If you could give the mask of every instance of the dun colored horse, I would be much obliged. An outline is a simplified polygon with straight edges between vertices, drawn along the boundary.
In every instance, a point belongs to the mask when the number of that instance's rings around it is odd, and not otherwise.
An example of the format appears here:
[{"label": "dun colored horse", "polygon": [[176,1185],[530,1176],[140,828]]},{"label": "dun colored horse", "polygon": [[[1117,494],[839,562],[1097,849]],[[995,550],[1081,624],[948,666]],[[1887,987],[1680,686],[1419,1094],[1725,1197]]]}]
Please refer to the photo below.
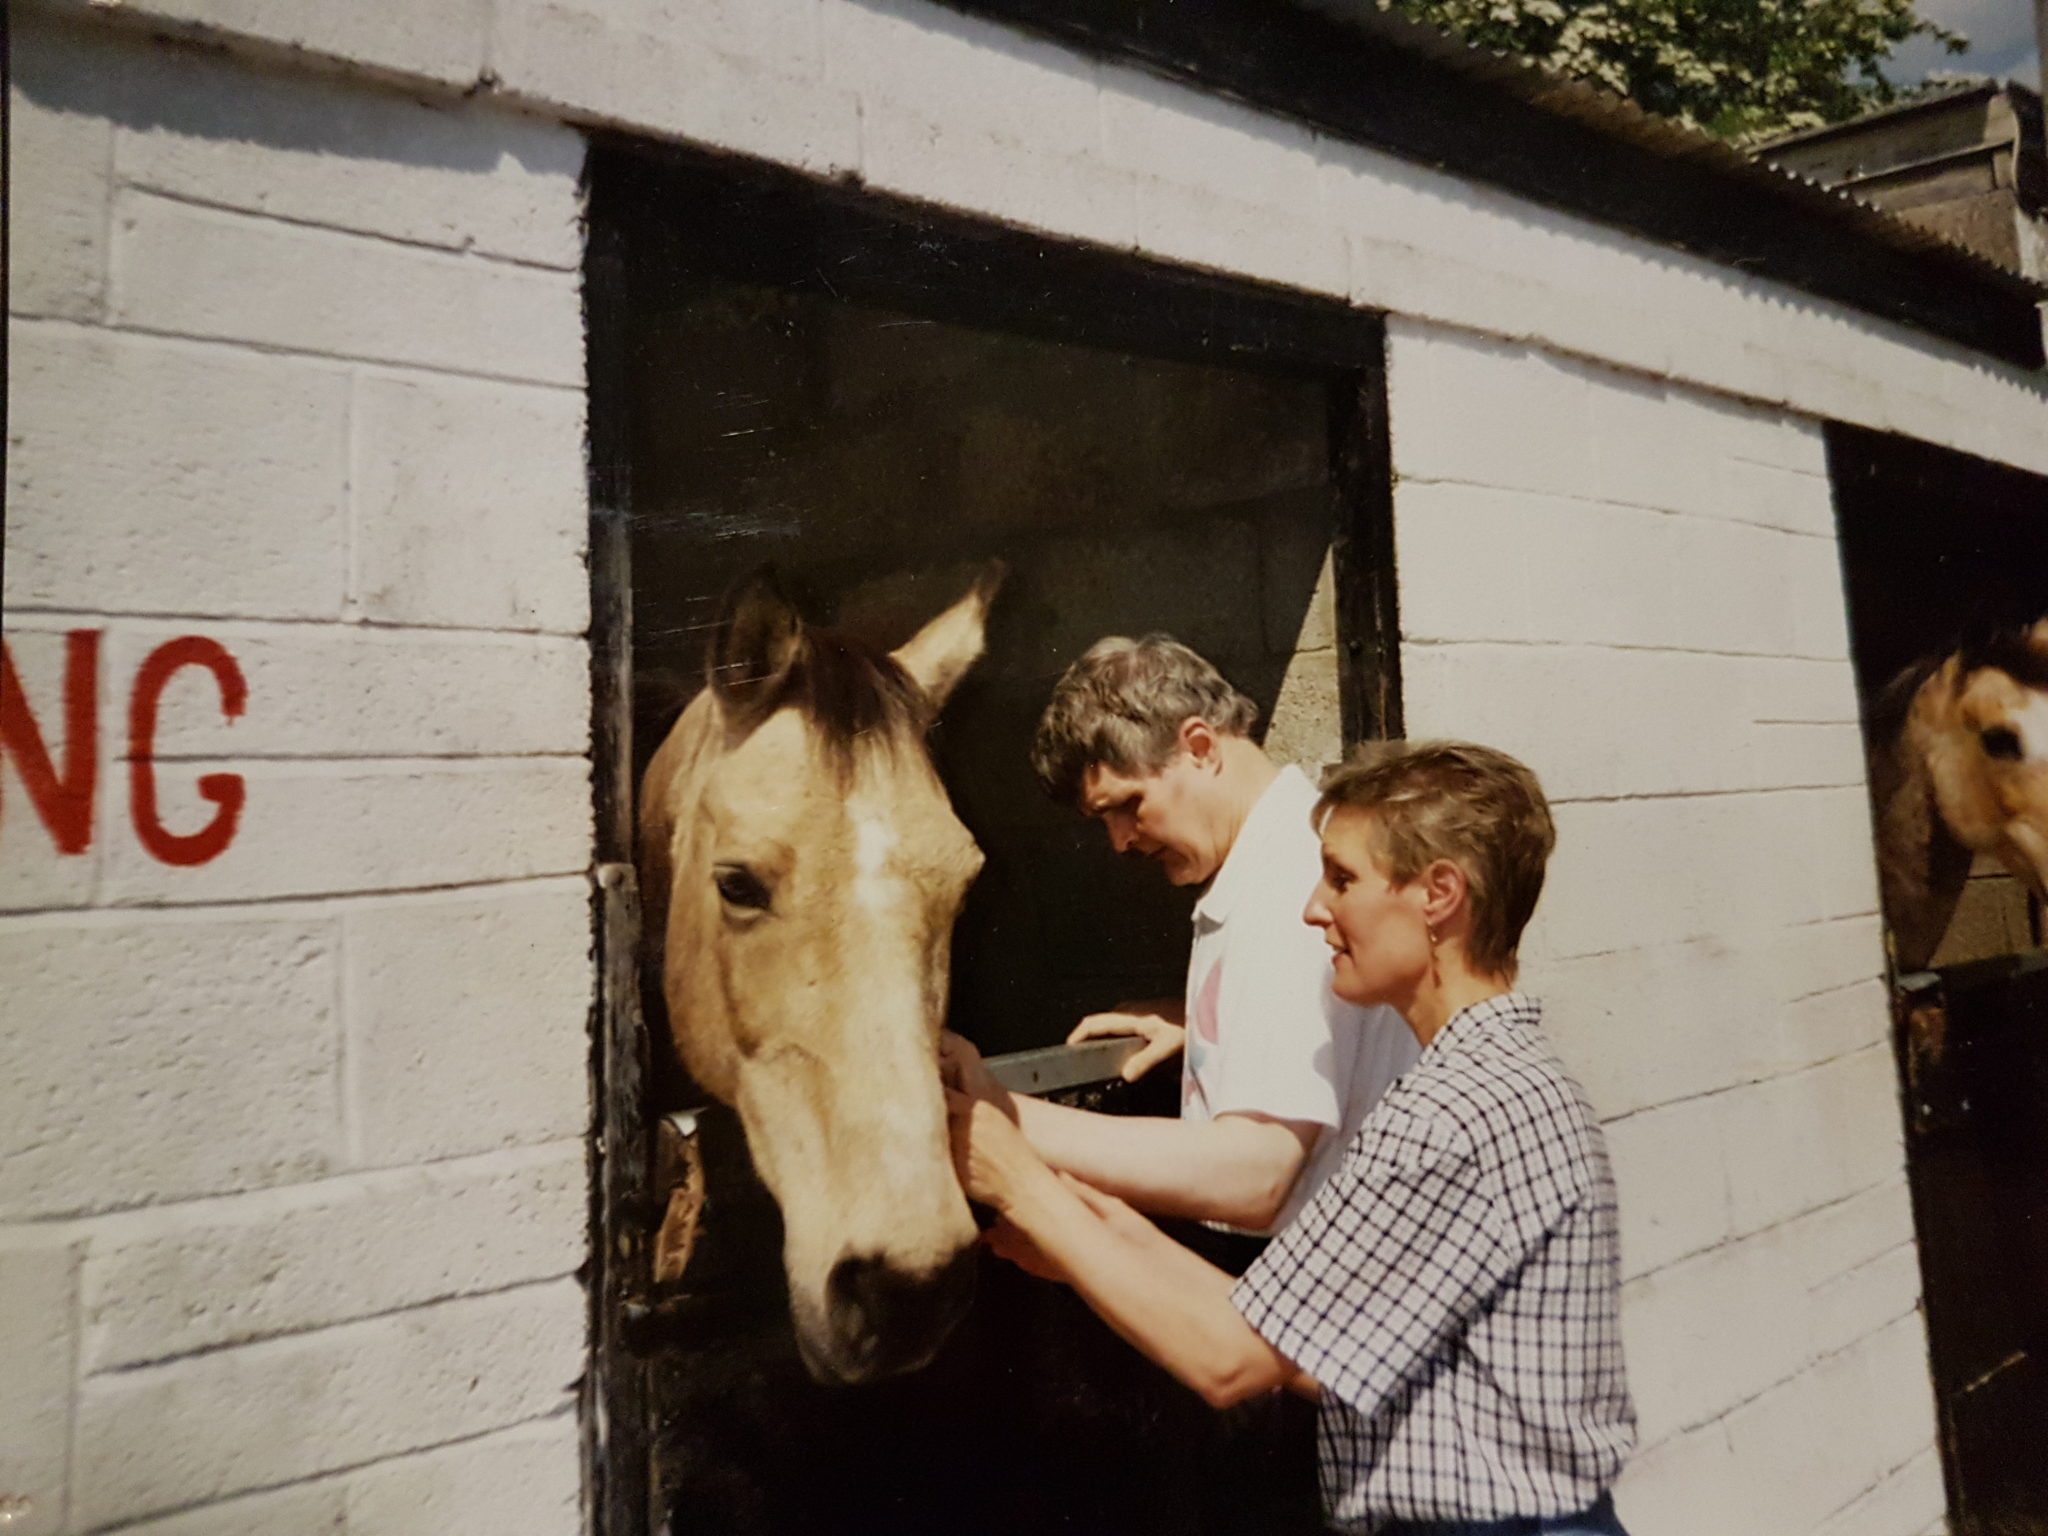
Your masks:
[{"label": "dun colored horse", "polygon": [[2008,630],[1909,668],[1883,690],[1871,708],[1871,774],[1884,905],[1900,970],[1922,969],[1933,957],[1954,916],[1974,854],[1991,853],[2040,898],[2048,898],[2048,617],[2024,629]]},{"label": "dun colored horse", "polygon": [[662,975],[671,1035],[688,1071],[709,1094],[737,1109],[756,1168],[781,1207],[793,1323],[806,1365],[819,1379],[862,1382],[914,1369],[929,1361],[970,1302],[976,1229],[952,1168],[935,1049],[948,995],[950,929],[983,856],[953,811],[923,743],[927,727],[980,651],[998,570],[890,655],[804,624],[766,576],[755,577],[730,602],[711,652],[708,680],[649,764],[641,788],[640,845],[650,933],[663,936]]}]

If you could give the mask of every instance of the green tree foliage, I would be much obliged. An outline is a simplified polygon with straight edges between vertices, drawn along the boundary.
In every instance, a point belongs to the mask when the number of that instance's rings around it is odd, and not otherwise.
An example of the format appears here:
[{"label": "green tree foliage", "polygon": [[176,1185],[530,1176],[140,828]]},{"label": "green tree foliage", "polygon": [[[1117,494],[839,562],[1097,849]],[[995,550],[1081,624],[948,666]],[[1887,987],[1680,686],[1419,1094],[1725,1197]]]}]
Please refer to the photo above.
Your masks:
[{"label": "green tree foliage", "polygon": [[1377,0],[1380,5],[1455,34],[1477,46],[1527,57],[1550,70],[1610,89],[1658,113],[1730,138],[1747,138],[1845,119],[1899,94],[1881,67],[1899,45],[1916,34],[1939,38],[1952,54],[1968,47],[1964,37],[1916,15],[1912,0]]}]

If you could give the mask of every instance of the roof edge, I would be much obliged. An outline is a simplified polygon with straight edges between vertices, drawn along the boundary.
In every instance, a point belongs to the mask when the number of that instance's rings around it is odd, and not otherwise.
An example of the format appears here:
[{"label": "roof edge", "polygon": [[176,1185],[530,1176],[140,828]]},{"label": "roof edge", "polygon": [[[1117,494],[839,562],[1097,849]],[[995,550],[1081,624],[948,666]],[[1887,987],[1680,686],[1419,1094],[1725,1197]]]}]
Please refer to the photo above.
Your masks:
[{"label": "roof edge", "polygon": [[1358,0],[934,0],[940,5],[1010,26],[1299,121],[1335,137],[1493,185],[1523,197],[1934,335],[2029,370],[2045,366],[2040,304],[2048,290],[1922,229],[1750,158],[1720,140],[1654,115],[1620,97],[1467,44]]}]

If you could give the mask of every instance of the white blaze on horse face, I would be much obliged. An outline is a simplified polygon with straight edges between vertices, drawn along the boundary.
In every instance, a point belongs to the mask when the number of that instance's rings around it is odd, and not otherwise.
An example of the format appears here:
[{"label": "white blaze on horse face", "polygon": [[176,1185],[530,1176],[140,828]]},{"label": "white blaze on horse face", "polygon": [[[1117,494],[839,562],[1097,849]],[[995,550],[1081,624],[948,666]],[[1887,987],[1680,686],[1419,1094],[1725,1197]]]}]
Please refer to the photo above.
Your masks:
[{"label": "white blaze on horse face", "polygon": [[889,878],[890,857],[898,842],[897,832],[885,819],[872,813],[857,813],[854,822],[854,864],[853,893],[855,902],[870,913],[881,915],[895,904],[896,885]]}]

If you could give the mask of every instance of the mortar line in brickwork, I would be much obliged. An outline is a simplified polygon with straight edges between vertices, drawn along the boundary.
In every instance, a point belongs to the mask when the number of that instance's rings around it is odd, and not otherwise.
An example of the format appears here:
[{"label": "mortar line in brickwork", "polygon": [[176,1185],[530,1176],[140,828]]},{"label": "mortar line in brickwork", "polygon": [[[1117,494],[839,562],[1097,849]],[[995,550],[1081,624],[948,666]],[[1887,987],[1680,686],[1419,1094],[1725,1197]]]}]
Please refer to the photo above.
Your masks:
[{"label": "mortar line in brickwork", "polygon": [[1646,506],[1638,503],[1488,481],[1427,477],[1397,473],[1397,490],[1402,485],[1473,489],[1568,503],[1572,505],[1642,514],[1649,517],[1677,519],[1708,524],[1720,528],[1740,528],[1833,544],[1838,541],[1835,533],[1788,527],[1782,524],[1698,510]]},{"label": "mortar line in brickwork", "polygon": [[9,604],[0,616],[9,621],[22,616],[77,626],[121,622],[179,625],[201,624],[222,629],[225,634],[248,633],[259,635],[263,627],[296,629],[325,628],[341,634],[372,632],[396,638],[411,634],[454,637],[500,637],[506,639],[588,642],[588,630],[542,629],[516,629],[371,618],[350,619],[339,613],[319,616],[276,616],[224,615],[201,612],[152,610],[82,610],[71,606],[24,604]]},{"label": "mortar line in brickwork", "polygon": [[486,264],[555,275],[576,275],[580,270],[580,260],[561,265],[484,250],[472,244],[453,245],[274,212],[158,187],[145,181],[121,179],[115,188],[157,201],[222,213],[264,224],[273,224],[351,240],[360,239],[457,260],[473,260]]},{"label": "mortar line in brickwork", "polygon": [[575,1263],[562,1270],[501,1285],[450,1291],[326,1322],[279,1327],[240,1338],[201,1345],[171,1354],[126,1362],[94,1370],[79,1379],[83,1382],[114,1380],[185,1365],[193,1361],[236,1351],[262,1350],[338,1330],[380,1324],[415,1313],[512,1295],[524,1290],[559,1285],[563,1280],[576,1278],[584,1259],[580,1253]]},{"label": "mortar line in brickwork", "polygon": [[[570,1147],[587,1154],[587,1138],[581,1133],[483,1150],[428,1155],[397,1163],[367,1166],[285,1183],[151,1201],[93,1211],[10,1218],[0,1222],[0,1235],[11,1229],[31,1229],[75,1241],[137,1242],[151,1239],[159,1216],[175,1219],[179,1232],[194,1225],[232,1226],[256,1224],[278,1213],[320,1209],[355,1197],[387,1193],[416,1182],[422,1172],[459,1177],[494,1173],[513,1174],[541,1167]],[[266,1205],[266,1211],[239,1212],[235,1206]]]},{"label": "mortar line in brickwork", "polygon": [[10,323],[24,327],[45,327],[77,332],[89,340],[116,337],[175,348],[198,350],[221,348],[269,357],[279,357],[338,369],[351,365],[403,375],[414,374],[583,396],[585,384],[510,375],[418,362],[289,348],[238,338],[167,331],[128,324],[84,322],[57,315],[9,315]]},{"label": "mortar line in brickwork", "polygon": [[[1774,1223],[1768,1227],[1738,1234],[1724,1232],[1713,1240],[1669,1257],[1652,1269],[1625,1275],[1624,1285],[1671,1270],[1706,1255],[1738,1246],[1790,1223],[1826,1213],[1862,1199],[1885,1186],[1882,1181]],[[1909,1235],[1876,1253],[1829,1274],[1820,1284],[1829,1284],[1857,1273],[1917,1243],[1917,1237]],[[1902,1182],[1898,1187],[1904,1199],[1904,1186]]]},{"label": "mortar line in brickwork", "polygon": [[[337,777],[349,777],[348,771],[370,767],[395,771],[397,775],[435,765],[460,777],[495,764],[560,764],[587,763],[588,750],[561,749],[520,753],[413,753],[359,756],[342,753],[268,754],[259,753],[151,754],[149,761],[170,765],[228,770],[258,764],[338,769]],[[123,753],[114,759],[116,765],[124,768],[135,760]]]},{"label": "mortar line in brickwork", "polygon": [[1711,799],[1778,794],[1831,792],[1865,788],[1864,780],[1859,777],[1853,780],[1791,785],[1771,784],[1719,789],[1652,791],[1630,794],[1602,795],[1549,795],[1548,799],[1551,806],[1606,804]]},{"label": "mortar line in brickwork", "polygon": [[[571,761],[586,761],[589,755],[587,748],[563,747],[520,751],[416,751],[401,753],[352,752],[345,750],[302,752],[282,752],[188,753],[152,751],[147,761],[167,765],[213,765],[225,767],[251,763],[378,764]],[[135,760],[124,753],[114,757],[115,767],[124,768]]]},{"label": "mortar line in brickwork", "polygon": [[419,898],[428,899],[445,895],[589,881],[589,864],[576,867],[476,880],[238,897],[209,897],[186,902],[153,900],[92,905],[26,907],[0,911],[0,930],[21,920],[94,916],[113,924],[125,915],[150,914],[179,919],[204,920],[212,911],[240,913],[251,909],[271,909],[282,915],[318,915],[318,909],[333,903]]},{"label": "mortar line in brickwork", "polygon": [[342,618],[352,624],[359,623],[363,618],[360,590],[360,513],[356,496],[360,413],[358,409],[362,370],[358,367],[348,370],[342,429],[342,493],[344,516]]},{"label": "mortar line in brickwork", "polygon": [[1849,912],[1796,920],[1787,925],[1794,928],[1818,927],[1838,923],[1844,923],[1876,919],[1880,914],[1875,906],[1859,909]]},{"label": "mortar line in brickwork", "polygon": [[255,1500],[269,1494],[336,1481],[384,1464],[440,1453],[552,1421],[574,1411],[573,1397],[569,1403],[542,1413],[485,1429],[304,1475],[237,1489],[226,1495],[200,1499],[81,1530],[77,1536],[120,1536],[184,1514]]},{"label": "mortar line in brickwork", "polygon": [[[1880,1473],[1876,1480],[1825,1514],[1821,1525],[1815,1528],[1819,1536],[1827,1536],[1829,1524],[1848,1511],[1859,1502],[1882,1490],[1889,1482],[1905,1473],[1917,1463],[1932,1460],[1938,1456],[1938,1447],[1924,1444],[1903,1460]],[[1926,1529],[1920,1536],[1946,1536],[1950,1529],[1945,1512],[1933,1526]],[[1937,1464],[1937,1482],[1940,1477]]]},{"label": "mortar line in brickwork", "polygon": [[1888,1030],[1886,1037],[1866,1042],[1818,1059],[1802,1063],[1785,1071],[1757,1077],[1748,1077],[1698,1092],[1639,1106],[1624,1113],[1602,1120],[1603,1125],[1614,1125],[1644,1115],[1685,1105],[1691,1105],[1752,1088],[1784,1082],[1795,1077],[1837,1065],[1859,1055],[1881,1050],[1890,1053]]},{"label": "mortar line in brickwork", "polygon": [[355,1048],[355,1024],[349,1008],[348,970],[354,947],[351,940],[354,914],[346,909],[335,916],[335,963],[333,969],[333,996],[336,1061],[334,1080],[336,1122],[343,1160],[351,1169],[361,1165],[362,1120],[356,1108],[357,1097],[351,1075],[361,1055]]},{"label": "mortar line in brickwork", "polygon": [[358,363],[440,377],[557,390],[583,395],[586,389],[582,380],[571,381],[510,374],[356,353],[289,347],[233,337],[164,330],[127,323],[89,325],[53,318],[38,318],[31,323],[64,326],[89,332],[98,337],[126,337],[180,345],[223,348],[257,356],[336,364]]},{"label": "mortar line in brickwork", "polygon": [[[1881,984],[1885,978],[1881,968],[1874,968],[1869,974],[1852,980],[1835,983],[1806,992],[1796,994],[1788,999],[1789,1003],[1795,1004],[1867,986],[1874,982]],[[1874,954],[1881,947],[1873,944]]]},{"label": "mortar line in brickwork", "polygon": [[73,1473],[79,1461],[80,1409],[82,1395],[85,1317],[84,1286],[84,1256],[81,1248],[74,1246],[70,1294],[71,1334],[68,1377],[70,1389],[66,1394],[66,1422],[57,1527],[61,1531],[69,1529],[73,1502]]},{"label": "mortar line in brickwork", "polygon": [[1447,636],[1421,636],[1405,633],[1401,637],[1402,646],[1441,648],[1460,646],[1483,646],[1552,649],[1579,649],[1713,657],[1743,660],[1784,661],[1840,667],[1846,672],[1851,665],[1846,653],[1826,655],[1754,650],[1739,650],[1602,640]]},{"label": "mortar line in brickwork", "polygon": [[[1796,1369],[1707,1417],[1681,1424],[1666,1439],[1696,1431],[1721,1422],[1751,1404],[1808,1374],[1822,1365],[1863,1345],[1904,1318],[1918,1315],[1920,1302],[1918,1296],[1906,1310],[1883,1320],[1869,1330],[1834,1348],[1811,1355]],[[1897,1471],[1897,1467],[1858,1491],[1849,1502],[1861,1497]]]}]

